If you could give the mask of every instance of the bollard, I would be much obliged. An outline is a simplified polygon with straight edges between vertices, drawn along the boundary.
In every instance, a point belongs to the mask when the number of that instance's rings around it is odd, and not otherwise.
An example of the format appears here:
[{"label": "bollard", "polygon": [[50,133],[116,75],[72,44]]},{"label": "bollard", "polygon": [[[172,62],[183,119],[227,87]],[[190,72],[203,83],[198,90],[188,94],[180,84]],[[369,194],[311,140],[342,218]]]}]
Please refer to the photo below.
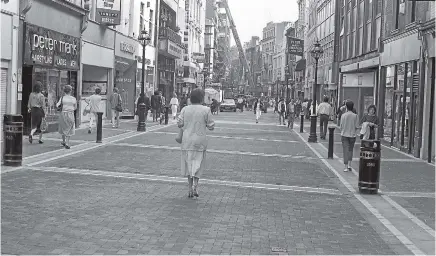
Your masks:
[{"label": "bollard", "polygon": [[[147,115],[148,113],[146,108],[146,104],[142,102],[142,103],[139,104],[138,109],[138,122],[137,131],[140,132],[145,132],[146,130],[146,123]],[[144,101],[143,99],[142,101]],[[141,101],[141,98],[140,99]]]},{"label": "bollard", "polygon": [[380,166],[381,149],[381,145],[379,140],[362,140],[360,150],[359,173],[359,178],[358,182],[359,192],[363,193],[376,194],[378,193],[379,186]]},{"label": "bollard", "polygon": [[169,115],[169,106],[165,106],[165,125],[168,125],[168,123],[169,119],[168,121]]},{"label": "bollard", "polygon": [[23,117],[20,115],[13,115],[6,114],[4,117],[4,140],[3,157],[3,161],[5,166],[22,166],[22,152],[23,130]]},{"label": "bollard", "polygon": [[328,159],[333,159],[334,147],[334,135],[335,127],[330,127],[328,128],[329,130],[329,136],[328,153]]},{"label": "bollard", "polygon": [[300,122],[300,133],[303,133],[304,132],[303,128],[304,130],[304,114],[301,114],[300,119],[301,119]]},{"label": "bollard", "polygon": [[97,112],[97,132],[96,143],[102,143],[102,117],[103,113],[101,112]]}]

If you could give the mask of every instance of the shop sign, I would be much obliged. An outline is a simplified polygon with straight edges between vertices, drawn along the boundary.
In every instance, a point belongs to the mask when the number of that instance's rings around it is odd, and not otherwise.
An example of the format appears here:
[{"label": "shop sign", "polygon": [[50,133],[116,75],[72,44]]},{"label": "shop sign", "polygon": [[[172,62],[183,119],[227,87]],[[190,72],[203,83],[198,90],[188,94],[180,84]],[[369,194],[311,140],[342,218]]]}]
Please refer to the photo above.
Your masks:
[{"label": "shop sign", "polygon": [[132,45],[125,42],[120,42],[120,50],[124,52],[131,53],[129,54],[134,54],[135,52],[135,47]]},{"label": "shop sign", "polygon": [[288,53],[292,55],[303,56],[304,48],[304,40],[296,38],[290,37],[288,37]]},{"label": "shop sign", "polygon": [[121,0],[97,0],[96,17],[96,21],[103,24],[110,25],[120,25],[121,21]]},{"label": "shop sign", "polygon": [[39,65],[64,69],[77,70],[81,67],[79,66],[80,56],[80,39],[72,36],[67,35],[51,30],[26,23],[25,28],[25,37],[24,64],[29,65]]},{"label": "shop sign", "polygon": [[135,104],[134,104],[136,97],[136,79],[137,65],[136,60],[133,60],[116,56],[115,57],[115,85],[119,90],[122,100],[123,106],[123,110],[121,114],[123,116],[133,116],[135,109]]},{"label": "shop sign", "polygon": [[199,53],[193,52],[192,55],[193,60],[194,60],[198,63],[204,63],[205,61],[205,54],[203,53]]},{"label": "shop sign", "polygon": [[169,54],[174,56],[179,59],[181,59],[183,56],[183,49],[179,46],[171,41],[167,40],[168,45],[168,49],[167,50]]}]

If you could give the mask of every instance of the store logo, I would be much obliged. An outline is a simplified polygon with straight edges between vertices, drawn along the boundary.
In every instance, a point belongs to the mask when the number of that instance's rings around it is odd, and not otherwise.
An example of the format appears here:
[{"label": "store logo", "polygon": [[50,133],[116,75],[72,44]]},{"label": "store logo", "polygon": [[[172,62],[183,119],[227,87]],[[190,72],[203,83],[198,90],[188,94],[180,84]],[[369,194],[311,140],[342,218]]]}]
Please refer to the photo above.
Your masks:
[{"label": "store logo", "polygon": [[135,47],[133,45],[123,42],[121,42],[120,45],[120,49],[121,51],[133,54],[135,53]]},{"label": "store logo", "polygon": [[34,33],[33,38],[32,50],[38,49],[38,48],[42,50],[46,49],[50,51],[54,51],[60,53],[65,53],[70,54],[77,55],[77,45],[66,42],[59,40],[54,39],[47,37],[35,34]]}]

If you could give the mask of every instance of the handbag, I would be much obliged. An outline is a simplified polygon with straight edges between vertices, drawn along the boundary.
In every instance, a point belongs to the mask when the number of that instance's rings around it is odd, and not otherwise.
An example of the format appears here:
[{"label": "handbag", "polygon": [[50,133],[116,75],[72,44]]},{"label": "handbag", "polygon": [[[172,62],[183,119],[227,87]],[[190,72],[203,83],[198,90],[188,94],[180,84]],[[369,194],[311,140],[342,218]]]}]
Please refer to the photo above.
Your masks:
[{"label": "handbag", "polygon": [[175,139],[177,143],[178,142],[180,144],[182,143],[183,133],[183,129],[179,129],[179,131]]},{"label": "handbag", "polygon": [[121,100],[122,100],[120,95],[118,93],[118,99],[119,97],[118,103],[115,108],[116,111],[119,112],[123,112],[123,110]]},{"label": "handbag", "polygon": [[48,127],[47,122],[45,117],[43,118],[42,119],[40,127],[40,130],[43,132],[47,130],[47,125]]},{"label": "handbag", "polygon": [[90,113],[90,109],[89,102],[87,106],[86,105],[83,111],[83,116],[85,116],[89,114]]},{"label": "handbag", "polygon": [[56,108],[56,111],[61,112],[63,108],[63,95],[60,101],[60,105]]}]

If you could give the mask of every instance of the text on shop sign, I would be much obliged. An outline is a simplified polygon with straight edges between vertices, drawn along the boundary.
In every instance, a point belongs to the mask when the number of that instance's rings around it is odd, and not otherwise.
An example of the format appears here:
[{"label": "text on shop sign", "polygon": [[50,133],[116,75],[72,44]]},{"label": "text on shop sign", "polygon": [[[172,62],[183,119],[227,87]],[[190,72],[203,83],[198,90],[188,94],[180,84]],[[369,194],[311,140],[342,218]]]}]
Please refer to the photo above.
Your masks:
[{"label": "text on shop sign", "polygon": [[120,45],[120,49],[121,51],[133,54],[135,53],[135,47],[133,45],[123,42],[121,42]]}]

